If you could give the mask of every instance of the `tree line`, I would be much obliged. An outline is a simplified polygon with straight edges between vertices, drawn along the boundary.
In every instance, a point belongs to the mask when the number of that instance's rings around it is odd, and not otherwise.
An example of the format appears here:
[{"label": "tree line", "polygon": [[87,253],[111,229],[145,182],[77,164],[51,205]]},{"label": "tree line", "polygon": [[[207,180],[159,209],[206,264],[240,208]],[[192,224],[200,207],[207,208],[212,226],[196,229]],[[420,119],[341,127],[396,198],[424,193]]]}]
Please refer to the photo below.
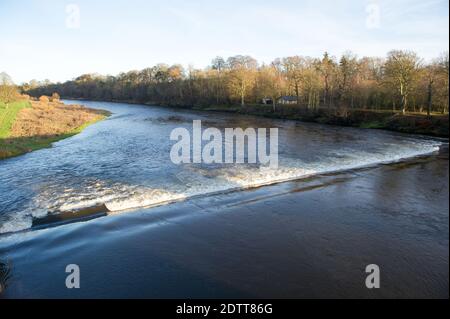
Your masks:
[{"label": "tree line", "polygon": [[160,64],[138,71],[132,71],[113,76],[106,76],[95,74],[86,74],[64,83],[56,83],[32,81],[21,86],[22,92],[35,96],[58,94],[67,98],[79,98],[110,101],[129,101],[162,105],[183,106],[239,105],[269,103],[276,107],[280,97],[289,96],[300,107],[315,109],[319,107],[402,111],[403,112],[431,112],[447,113],[449,102],[449,57],[447,52],[427,64],[414,52],[397,50],[389,52],[386,58],[370,57],[359,58],[350,52],[344,54],[338,59],[326,53],[320,58],[295,56],[277,59],[269,64],[261,64],[250,56],[236,56],[225,59],[221,57],[215,58],[209,66],[203,69],[185,68],[178,64],[172,65]]}]

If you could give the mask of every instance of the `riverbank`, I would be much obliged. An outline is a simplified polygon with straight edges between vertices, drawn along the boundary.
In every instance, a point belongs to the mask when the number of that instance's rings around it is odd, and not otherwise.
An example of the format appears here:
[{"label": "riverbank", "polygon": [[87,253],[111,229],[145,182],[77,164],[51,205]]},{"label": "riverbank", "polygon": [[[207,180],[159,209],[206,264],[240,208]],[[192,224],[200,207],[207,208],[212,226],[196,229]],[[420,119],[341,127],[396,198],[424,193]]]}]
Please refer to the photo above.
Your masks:
[{"label": "riverbank", "polygon": [[[244,191],[199,198],[151,209],[141,209],[129,214],[116,215],[76,224],[0,237],[0,259],[11,264],[11,276],[4,298],[448,298],[448,149],[443,154],[367,169],[355,170]],[[381,289],[367,290],[365,267],[370,264],[378,264],[381,272]],[[65,268],[69,263],[80,266],[81,289],[67,289]]]},{"label": "riverbank", "polygon": [[310,109],[291,105],[279,105],[274,110],[272,106],[266,105],[250,105],[246,106],[236,106],[232,107],[224,106],[196,107],[196,109],[209,111],[233,112],[242,114],[257,115],[272,118],[293,120],[323,124],[353,127],[357,127],[367,129],[381,129],[398,132],[425,135],[437,137],[449,137],[449,120],[448,115],[434,114],[429,117],[425,114],[415,113],[411,113],[403,114],[390,111],[362,110],[323,108]]},{"label": "riverbank", "polygon": [[103,111],[91,109],[78,105],[66,105],[60,102],[24,101],[21,101],[10,104],[9,106],[3,105],[0,108],[0,160],[20,155],[40,149],[50,147],[52,143],[70,137],[79,133],[88,126],[105,118],[110,113]]},{"label": "riverbank", "polygon": [[[357,127],[367,129],[379,129],[397,132],[447,138],[449,137],[449,118],[448,114],[433,114],[429,117],[423,113],[412,113],[402,114],[398,112],[383,110],[368,110],[343,108],[341,109],[323,107],[311,109],[294,105],[277,105],[274,111],[273,105],[222,105],[202,106],[198,105],[194,106],[190,105],[163,105],[150,102],[147,103],[130,100],[124,101],[114,100],[110,100],[105,102],[137,104],[144,105],[155,105],[173,108],[191,109],[208,112],[223,112],[243,114],[278,119],[282,119],[349,127]],[[69,98],[68,99],[83,101],[85,99]]]}]

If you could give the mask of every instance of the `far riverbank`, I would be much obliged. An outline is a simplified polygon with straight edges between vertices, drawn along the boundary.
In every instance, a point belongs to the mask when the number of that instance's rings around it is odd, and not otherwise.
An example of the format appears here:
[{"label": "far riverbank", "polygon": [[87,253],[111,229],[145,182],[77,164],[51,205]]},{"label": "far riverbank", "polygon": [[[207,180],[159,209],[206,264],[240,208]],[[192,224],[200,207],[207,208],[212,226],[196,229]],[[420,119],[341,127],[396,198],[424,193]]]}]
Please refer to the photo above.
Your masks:
[{"label": "far riverbank", "polygon": [[[265,105],[249,104],[244,106],[238,105],[214,105],[210,106],[190,105],[163,105],[151,102],[142,102],[131,100],[124,101],[118,100],[98,100],[98,101],[147,105],[155,105],[173,108],[191,109],[208,112],[224,112],[242,114],[271,118],[291,120],[323,124],[371,129],[380,129],[397,132],[447,138],[449,137],[449,119],[448,114],[433,114],[429,117],[423,113],[411,113],[401,114],[400,112],[380,110],[341,108],[329,108],[325,107],[311,108],[295,105],[277,105],[274,110],[273,105]],[[68,99],[83,101],[85,99],[81,99],[70,97],[64,97]]]}]

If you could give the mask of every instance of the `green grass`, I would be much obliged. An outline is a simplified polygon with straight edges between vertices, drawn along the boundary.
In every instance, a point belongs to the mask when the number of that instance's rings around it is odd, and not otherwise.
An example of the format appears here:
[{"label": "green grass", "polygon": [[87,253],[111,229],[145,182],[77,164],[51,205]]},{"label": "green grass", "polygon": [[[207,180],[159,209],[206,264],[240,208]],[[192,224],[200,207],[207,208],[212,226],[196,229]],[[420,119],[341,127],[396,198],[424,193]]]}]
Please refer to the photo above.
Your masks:
[{"label": "green grass", "polygon": [[90,125],[102,120],[107,116],[103,116],[95,121],[93,121],[86,123],[81,126],[66,133],[58,135],[52,136],[37,136],[18,138],[14,138],[10,139],[0,138],[0,160],[21,155],[29,152],[37,150],[51,147],[54,142],[71,137],[81,132]]},{"label": "green grass", "polygon": [[370,129],[381,129],[386,127],[387,126],[383,123],[379,121],[372,121],[370,122],[365,122],[361,123],[359,127],[361,128]]},{"label": "green grass", "polygon": [[8,137],[13,124],[18,113],[23,109],[32,106],[28,101],[18,101],[16,102],[10,103],[7,106],[4,102],[0,102],[0,139]]}]

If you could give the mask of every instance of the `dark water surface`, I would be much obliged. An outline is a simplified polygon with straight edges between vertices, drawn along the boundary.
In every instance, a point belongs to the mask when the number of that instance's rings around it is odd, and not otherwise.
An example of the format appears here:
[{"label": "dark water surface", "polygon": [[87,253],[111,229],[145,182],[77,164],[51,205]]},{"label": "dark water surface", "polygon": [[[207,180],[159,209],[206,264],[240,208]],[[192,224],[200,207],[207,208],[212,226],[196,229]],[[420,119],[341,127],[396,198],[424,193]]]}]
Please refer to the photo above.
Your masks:
[{"label": "dark water surface", "polygon": [[[0,162],[0,229],[4,233],[30,229],[33,218],[48,215],[49,211],[65,211],[78,207],[105,205],[112,214],[108,217],[46,229],[0,235],[0,259],[11,262],[13,276],[4,297],[171,297],[209,298],[216,297],[435,297],[448,298],[448,145],[436,153],[443,141],[386,132],[333,127],[244,117],[239,119],[233,114],[208,114],[120,104],[88,102],[89,106],[111,110],[115,113],[110,119],[89,128],[80,135],[57,143],[53,148]],[[171,143],[168,138],[173,127],[190,127],[193,119],[203,119],[205,126],[228,127],[280,127],[280,171],[263,171],[251,166],[211,167],[202,165],[175,166],[168,159]],[[65,287],[65,266],[78,263],[81,270],[81,290],[70,290]],[[381,269],[381,290],[368,290],[365,286],[365,266],[376,263]],[[310,178],[236,192],[224,193],[228,188],[249,187],[313,174]],[[434,155],[363,169],[358,167],[434,152]],[[177,203],[151,208],[139,208],[173,199],[187,199]],[[341,173],[325,174],[343,168]]]}]

